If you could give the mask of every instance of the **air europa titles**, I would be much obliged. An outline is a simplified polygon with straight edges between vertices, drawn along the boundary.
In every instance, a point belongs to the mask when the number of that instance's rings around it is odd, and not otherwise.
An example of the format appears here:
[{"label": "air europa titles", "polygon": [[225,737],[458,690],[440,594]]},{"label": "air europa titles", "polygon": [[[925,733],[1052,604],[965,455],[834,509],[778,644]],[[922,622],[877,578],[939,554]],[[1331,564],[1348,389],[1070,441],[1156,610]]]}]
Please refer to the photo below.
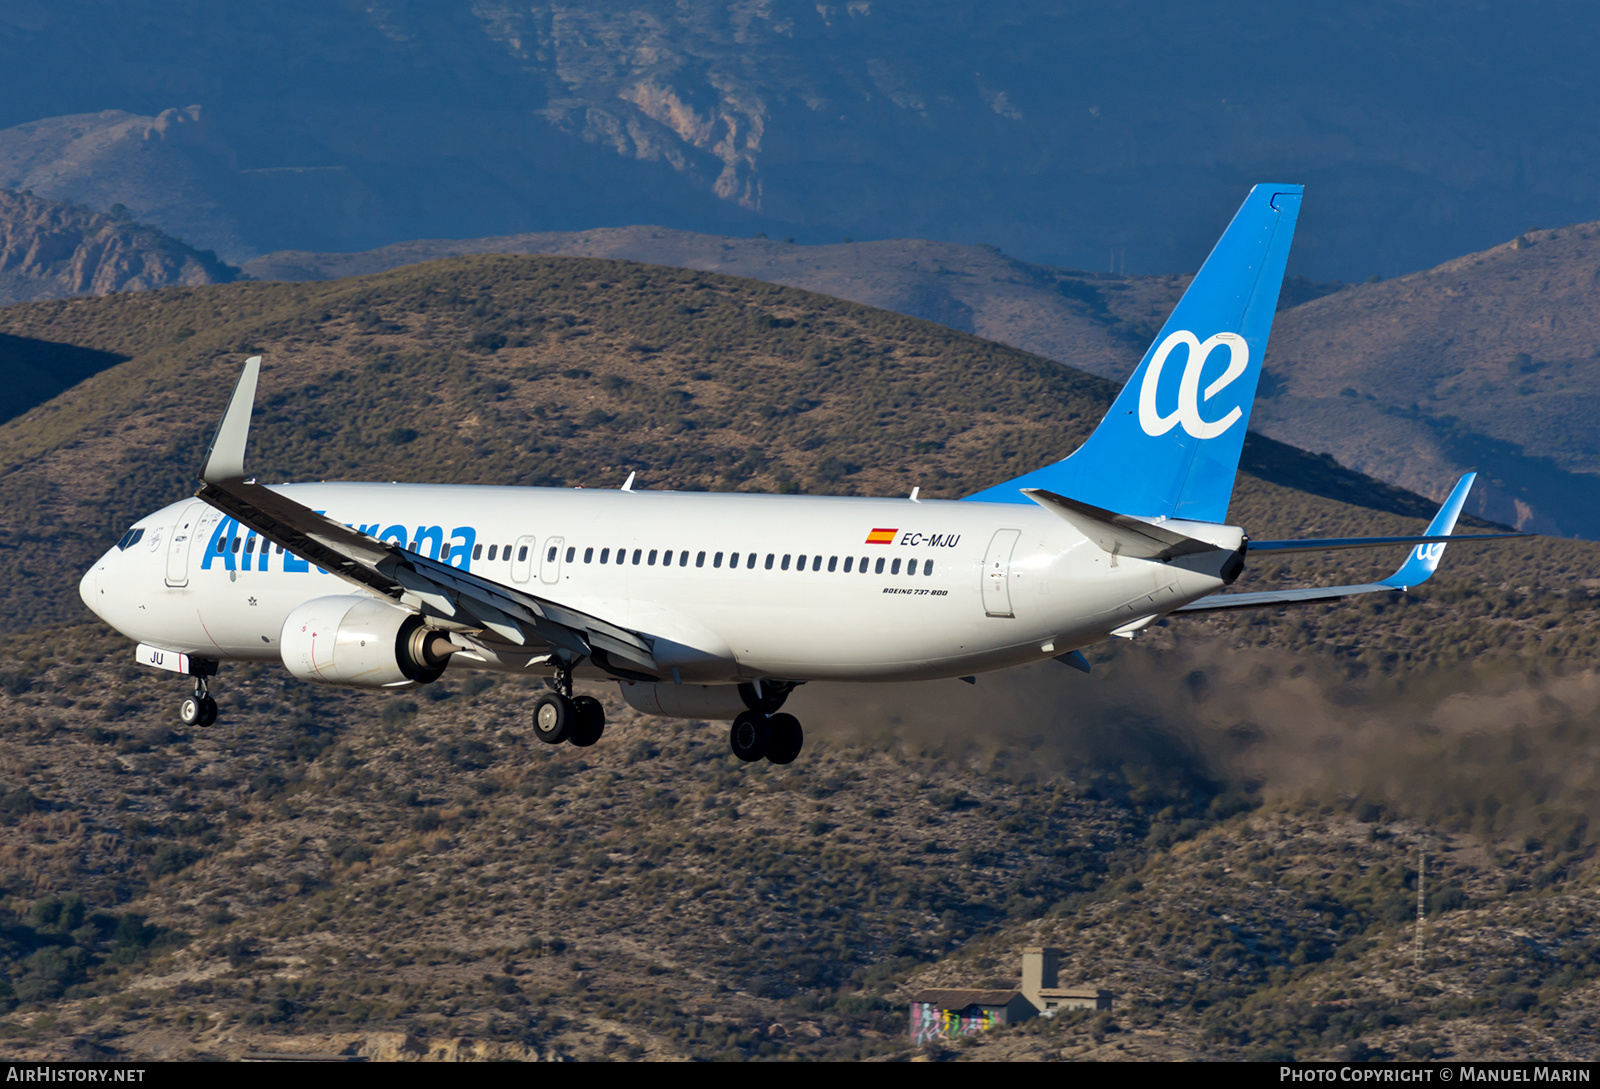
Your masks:
[{"label": "air europa titles", "polygon": [[[462,570],[470,570],[477,533],[474,527],[454,527],[447,535],[440,526],[418,526],[412,536],[404,525],[396,524],[380,528],[381,523],[349,527],[383,542],[391,542],[431,559],[440,560]],[[223,517],[211,535],[200,566],[203,571],[218,563],[228,570],[267,570],[272,551],[270,543],[260,537],[252,530],[239,537],[240,525],[235,519]],[[306,572],[310,570],[308,562],[290,553],[281,555],[283,572]],[[233,543],[237,537],[243,545]]]}]

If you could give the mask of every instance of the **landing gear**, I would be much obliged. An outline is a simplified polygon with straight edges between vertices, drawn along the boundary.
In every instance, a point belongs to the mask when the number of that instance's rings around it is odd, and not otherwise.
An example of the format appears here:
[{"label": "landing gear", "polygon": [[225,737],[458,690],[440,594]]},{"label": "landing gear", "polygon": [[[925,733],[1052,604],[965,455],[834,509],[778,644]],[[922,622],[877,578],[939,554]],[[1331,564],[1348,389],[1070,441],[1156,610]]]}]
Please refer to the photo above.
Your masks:
[{"label": "landing gear", "polygon": [[742,761],[749,763],[761,760],[767,755],[771,742],[771,726],[767,716],[755,711],[745,711],[734,719],[730,729],[729,742],[733,754]]},{"label": "landing gear", "polygon": [[179,720],[184,725],[204,728],[214,724],[218,716],[218,707],[216,702],[209,694],[207,682],[205,676],[195,676],[195,693],[181,702],[179,710]]},{"label": "landing gear", "polygon": [[540,740],[549,744],[560,744],[569,738],[578,714],[570,698],[558,692],[539,698],[534,709],[534,732]]},{"label": "landing gear", "polygon": [[576,718],[567,740],[579,747],[590,747],[601,739],[605,726],[605,714],[602,704],[594,697],[585,695],[576,697],[572,700]]},{"label": "landing gear", "polygon": [[792,715],[780,712],[769,719],[772,737],[767,754],[768,761],[776,765],[786,765],[792,763],[798,756],[803,746],[804,736],[800,722]]},{"label": "landing gear", "polygon": [[730,729],[729,742],[732,753],[740,760],[749,763],[765,759],[776,765],[786,765],[795,761],[803,746],[803,729],[795,717],[786,713],[779,713],[769,716],[758,711],[745,711],[735,718]]},{"label": "landing gear", "polygon": [[567,667],[560,667],[554,679],[555,691],[540,698],[534,706],[534,732],[540,740],[550,744],[557,744],[568,741],[579,747],[592,746],[600,740],[605,726],[604,706],[593,696],[572,696],[571,670]]}]

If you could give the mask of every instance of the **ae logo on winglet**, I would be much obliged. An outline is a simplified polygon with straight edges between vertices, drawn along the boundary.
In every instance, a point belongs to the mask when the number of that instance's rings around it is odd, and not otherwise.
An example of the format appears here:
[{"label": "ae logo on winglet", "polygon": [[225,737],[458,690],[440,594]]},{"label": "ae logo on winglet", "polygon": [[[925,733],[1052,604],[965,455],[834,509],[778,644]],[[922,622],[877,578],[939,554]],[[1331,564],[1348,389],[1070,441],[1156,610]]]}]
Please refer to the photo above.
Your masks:
[{"label": "ae logo on winglet", "polygon": [[[1250,360],[1248,343],[1236,333],[1226,332],[1214,334],[1202,342],[1191,331],[1179,330],[1165,338],[1154,352],[1140,389],[1138,416],[1141,429],[1153,438],[1163,435],[1180,424],[1185,432],[1196,439],[1211,439],[1223,434],[1243,416],[1242,409],[1235,407],[1219,419],[1207,420],[1201,413],[1201,401],[1208,401],[1244,374]],[[1166,359],[1180,344],[1188,347],[1188,359],[1178,386],[1178,406],[1172,413],[1163,416],[1157,409],[1156,400]],[[1211,351],[1224,346],[1230,351],[1228,365],[1224,373],[1207,386],[1202,397],[1199,386],[1203,367]]]}]

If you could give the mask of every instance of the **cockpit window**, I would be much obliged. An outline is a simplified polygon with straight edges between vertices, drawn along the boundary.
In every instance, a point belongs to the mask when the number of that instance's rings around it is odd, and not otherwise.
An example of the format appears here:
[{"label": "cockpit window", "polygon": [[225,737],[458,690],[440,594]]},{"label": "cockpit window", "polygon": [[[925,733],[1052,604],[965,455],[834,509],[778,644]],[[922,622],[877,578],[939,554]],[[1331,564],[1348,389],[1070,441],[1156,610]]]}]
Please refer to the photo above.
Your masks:
[{"label": "cockpit window", "polygon": [[144,534],[144,528],[135,528],[129,530],[118,542],[116,547],[120,550],[126,550],[139,542],[142,538]]}]

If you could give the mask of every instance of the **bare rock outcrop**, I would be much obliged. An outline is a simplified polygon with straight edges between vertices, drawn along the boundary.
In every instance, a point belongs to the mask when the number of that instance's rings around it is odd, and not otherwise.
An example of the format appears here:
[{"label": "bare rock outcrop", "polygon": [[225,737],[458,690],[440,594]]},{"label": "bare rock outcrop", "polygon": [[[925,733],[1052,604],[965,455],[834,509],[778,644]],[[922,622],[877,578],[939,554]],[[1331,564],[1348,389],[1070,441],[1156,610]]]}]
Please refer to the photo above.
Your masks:
[{"label": "bare rock outcrop", "polygon": [[208,251],[198,251],[152,227],[69,203],[0,189],[0,304],[43,300],[81,294],[99,294],[173,286],[232,282],[240,272]]}]

